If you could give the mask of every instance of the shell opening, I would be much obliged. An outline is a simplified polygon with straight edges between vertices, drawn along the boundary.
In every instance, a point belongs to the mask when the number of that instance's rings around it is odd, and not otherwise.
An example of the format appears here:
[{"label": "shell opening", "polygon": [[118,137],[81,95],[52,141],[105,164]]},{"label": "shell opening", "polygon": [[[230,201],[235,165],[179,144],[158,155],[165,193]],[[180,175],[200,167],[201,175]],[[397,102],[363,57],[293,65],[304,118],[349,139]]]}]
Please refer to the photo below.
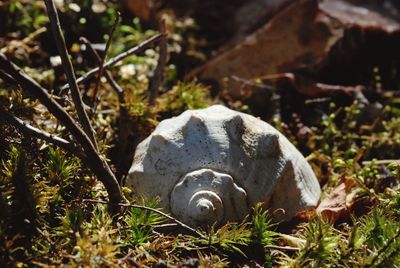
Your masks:
[{"label": "shell opening", "polygon": [[248,213],[247,196],[245,190],[238,186],[230,175],[212,170],[204,168],[187,173],[181,178],[175,186],[171,194],[170,199],[171,212],[178,218],[182,219],[186,223],[192,226],[200,226],[218,224],[228,221],[233,221],[242,219]]},{"label": "shell opening", "polygon": [[210,223],[217,222],[222,220],[224,213],[224,209],[222,201],[219,196],[215,193],[211,191],[199,191],[192,196],[189,201],[188,208],[189,216],[195,220],[199,222]]}]

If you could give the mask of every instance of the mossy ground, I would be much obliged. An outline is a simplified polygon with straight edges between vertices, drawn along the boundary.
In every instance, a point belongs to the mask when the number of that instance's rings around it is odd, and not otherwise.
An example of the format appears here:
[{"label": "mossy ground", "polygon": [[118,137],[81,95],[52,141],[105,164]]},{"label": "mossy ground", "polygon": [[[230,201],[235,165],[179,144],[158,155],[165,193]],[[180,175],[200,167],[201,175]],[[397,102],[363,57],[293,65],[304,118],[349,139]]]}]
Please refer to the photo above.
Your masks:
[{"label": "mossy ground", "polygon": [[[181,113],[185,110],[205,107],[213,103],[220,103],[261,117],[283,132],[307,157],[319,179],[323,190],[322,198],[333,198],[331,193],[345,183],[345,196],[351,196],[343,206],[329,207],[321,215],[313,211],[304,212],[290,223],[280,224],[270,222],[270,212],[262,211],[258,205],[242,223],[230,223],[217,230],[199,230],[201,236],[194,236],[168,224],[168,219],[152,211],[127,207],[112,219],[105,204],[92,200],[108,200],[103,186],[83,164],[81,160],[47,143],[23,134],[0,117],[0,267],[140,267],[144,266],[167,267],[223,267],[227,266],[304,267],[395,267],[400,265],[400,195],[398,188],[400,177],[400,163],[392,159],[400,159],[400,99],[398,88],[382,89],[373,93],[369,106],[354,100],[338,98],[304,107],[299,112],[293,108],[283,109],[281,118],[258,114],[253,102],[232,101],[222,94],[211,96],[209,88],[195,81],[183,82],[179,81],[189,64],[202,61],[201,40],[196,39],[199,30],[192,19],[175,17],[172,13],[166,13],[171,58],[165,70],[166,80],[154,106],[147,103],[148,76],[157,64],[157,48],[149,49],[143,54],[130,57],[118,67],[110,70],[126,94],[125,114],[123,118],[116,94],[107,83],[102,83],[97,110],[91,117],[99,142],[100,150],[109,157],[109,161],[119,180],[123,181],[130,164],[121,160],[121,155],[131,155],[137,143],[149,134],[161,120]],[[0,31],[1,50],[42,85],[52,89],[54,95],[60,94],[59,89],[65,82],[60,66],[51,66],[49,58],[57,54],[50,33],[45,28],[48,24],[43,1],[10,1],[0,2],[0,15],[5,19]],[[69,23],[65,33],[76,69],[82,72],[94,65],[78,41],[78,36],[86,36],[95,43],[106,40],[118,7],[113,1],[81,1],[79,9],[70,1],[65,1],[60,11],[62,23]],[[0,106],[35,126],[68,139],[70,135],[39,102],[31,100],[19,87],[0,83]],[[123,20],[114,37],[108,57],[112,57],[156,33],[127,14],[123,14]],[[83,85],[85,100],[89,101],[95,81]],[[157,209],[157,200],[135,200],[135,203]],[[317,110],[319,117],[317,121],[302,120]],[[124,188],[123,193],[127,200],[131,200],[131,190]],[[93,4],[103,5],[100,13],[93,12]],[[379,70],[374,69],[374,79],[380,80]],[[73,114],[72,105],[66,104],[64,108]]]}]

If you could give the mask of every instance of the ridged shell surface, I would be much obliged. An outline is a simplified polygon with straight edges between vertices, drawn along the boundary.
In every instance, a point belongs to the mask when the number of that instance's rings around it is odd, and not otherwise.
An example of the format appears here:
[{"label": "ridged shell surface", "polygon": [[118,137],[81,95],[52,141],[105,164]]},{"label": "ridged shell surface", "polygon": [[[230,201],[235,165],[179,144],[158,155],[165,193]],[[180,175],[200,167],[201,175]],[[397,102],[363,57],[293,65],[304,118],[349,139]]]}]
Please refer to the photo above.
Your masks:
[{"label": "ridged shell surface", "polygon": [[220,224],[230,221],[237,221],[242,219],[257,202],[264,202],[265,207],[273,211],[280,209],[284,213],[276,217],[281,220],[290,219],[298,212],[317,205],[320,195],[320,186],[312,170],[302,155],[285,137],[269,124],[250,115],[234,111],[220,105],[215,105],[205,109],[187,111],[176,117],[162,121],[151,135],[138,145],[132,166],[127,179],[127,186],[131,187],[137,194],[149,198],[160,198],[160,204],[182,221],[194,226],[216,222]]}]

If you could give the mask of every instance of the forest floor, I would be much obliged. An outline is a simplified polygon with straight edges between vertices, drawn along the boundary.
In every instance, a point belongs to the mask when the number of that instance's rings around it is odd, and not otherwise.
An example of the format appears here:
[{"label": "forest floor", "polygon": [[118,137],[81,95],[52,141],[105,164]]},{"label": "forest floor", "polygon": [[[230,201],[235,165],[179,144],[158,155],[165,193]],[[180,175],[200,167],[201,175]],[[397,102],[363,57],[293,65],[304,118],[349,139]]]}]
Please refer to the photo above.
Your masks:
[{"label": "forest floor", "polygon": [[[398,4],[394,1],[327,1],[144,1],[55,1],[69,56],[60,59],[60,47],[56,45],[57,34],[45,5],[54,1],[0,1],[0,267],[345,267],[398,267],[400,262],[400,24]],[[263,211],[258,204],[243,222],[229,223],[218,229],[193,229],[180,223],[160,209],[156,200],[134,198],[131,189],[123,186],[137,144],[150,134],[161,120],[181,114],[184,110],[203,108],[213,104],[222,104],[232,109],[251,114],[269,123],[282,132],[303,154],[315,172],[322,189],[321,201],[316,208],[301,212],[289,222],[272,222],[272,211]],[[80,78],[97,66],[102,76],[95,72],[76,87],[67,74],[67,57],[72,61],[73,71]],[[80,92],[83,102],[76,99],[76,92]]]}]

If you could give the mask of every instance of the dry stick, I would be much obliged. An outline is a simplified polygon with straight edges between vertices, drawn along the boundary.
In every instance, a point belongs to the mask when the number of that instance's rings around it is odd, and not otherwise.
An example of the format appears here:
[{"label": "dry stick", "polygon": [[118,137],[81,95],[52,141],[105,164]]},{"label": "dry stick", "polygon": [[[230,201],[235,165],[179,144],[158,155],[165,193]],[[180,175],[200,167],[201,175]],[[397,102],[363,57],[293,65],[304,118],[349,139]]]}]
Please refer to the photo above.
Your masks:
[{"label": "dry stick", "polygon": [[163,36],[160,41],[159,46],[159,54],[158,63],[154,72],[154,74],[150,81],[149,86],[149,105],[153,105],[158,94],[159,89],[163,81],[164,75],[164,69],[167,62],[167,37],[165,20],[161,20],[160,23],[160,31]]},{"label": "dry stick", "polygon": [[[139,53],[143,51],[147,48],[154,43],[158,41],[162,38],[163,34],[157,34],[138,45],[134,47],[133,47],[111,59],[104,64],[104,68],[108,68],[114,65],[133,54]],[[88,80],[99,71],[99,67],[96,67],[77,79],[76,81],[78,84],[84,82]],[[63,91],[69,88],[69,87],[68,83],[61,88],[62,92]]]},{"label": "dry stick", "polygon": [[53,144],[77,156],[81,158],[86,157],[83,151],[78,147],[74,144],[64,139],[57,136],[51,134],[43,130],[34,127],[28,124],[19,118],[4,110],[0,108],[0,115],[7,121],[22,131],[22,132],[34,137],[35,137]]},{"label": "dry stick", "polygon": [[111,209],[116,208],[115,205],[121,202],[122,199],[120,187],[115,177],[107,163],[99,154],[86,134],[76,123],[72,118],[51,96],[45,89],[25,73],[17,66],[8,60],[5,55],[0,53],[0,70],[2,70],[9,75],[22,86],[22,88],[38,99],[66,128],[73,136],[78,143],[82,146],[83,150],[87,157],[87,161],[86,163],[99,180],[104,184],[110,199]]},{"label": "dry stick", "polygon": [[383,159],[385,160],[368,161],[362,161],[362,165],[369,165],[373,163],[377,165],[383,165],[396,164],[400,164],[400,160],[396,159]]},{"label": "dry stick", "polygon": [[107,56],[108,51],[111,45],[112,38],[116,29],[118,24],[119,24],[120,18],[120,12],[117,11],[115,21],[113,25],[107,41],[103,56],[99,64],[99,70],[97,74],[97,79],[93,95],[92,100],[92,107],[96,107],[96,99],[98,91],[99,86],[101,81],[101,77],[103,73],[105,60]]},{"label": "dry stick", "polygon": [[[130,115],[128,110],[126,106],[125,93],[124,91],[113,78],[111,74],[112,73],[105,69],[105,76],[108,82],[117,94],[118,95],[119,109],[118,125],[119,125],[118,141],[117,148],[122,149],[122,152],[125,150],[126,140],[127,136],[127,129],[131,125],[130,121],[132,120],[132,116]],[[81,36],[81,41],[86,45],[88,50],[97,61],[100,62],[101,58],[93,47],[89,40]],[[121,168],[121,163],[122,162],[118,161],[115,163],[117,172],[116,173],[117,178],[120,178]]]},{"label": "dry stick", "polygon": [[141,268],[142,266],[130,257],[136,253],[134,250],[130,249],[128,253],[124,257],[120,259],[120,261],[125,262],[125,261],[129,261],[132,266],[137,268]]},{"label": "dry stick", "polygon": [[272,249],[284,251],[284,250],[289,251],[299,251],[300,249],[301,248],[286,246],[282,246],[270,245],[266,245],[263,247],[270,249]]},{"label": "dry stick", "polygon": [[[32,33],[31,33],[20,42],[23,44],[17,44],[20,45],[26,45],[30,42],[34,40],[35,38],[43,33],[47,31],[46,27],[43,27],[38,29]],[[0,49],[0,53],[7,53],[10,49],[10,48],[14,46],[12,41],[9,44],[4,47]]]},{"label": "dry stick", "polygon": [[[126,207],[136,208],[153,212],[163,216],[174,222],[181,227],[195,234],[200,237],[203,237],[203,234],[187,225],[175,218],[157,209],[149,207],[125,203],[120,203],[117,205],[121,206]],[[83,199],[82,202],[95,203],[105,204],[108,202],[103,201],[103,200],[89,199]]]},{"label": "dry stick", "polygon": [[12,85],[18,85],[18,84],[12,77],[5,73],[1,71],[0,72],[0,79]]},{"label": "dry stick", "polygon": [[71,60],[70,60],[61,27],[56,7],[53,0],[45,0],[45,2],[53,34],[56,42],[57,48],[61,58],[63,67],[68,81],[69,86],[71,90],[71,94],[77,113],[80,122],[85,132],[89,137],[94,146],[95,149],[98,150],[94,131],[90,124],[89,118],[85,110],[79,88],[76,79],[74,71]]},{"label": "dry stick", "polygon": [[[114,79],[111,73],[107,70],[105,70],[104,74],[108,82],[114,90],[117,93],[120,104],[124,104],[125,102],[125,98],[124,91]],[[81,36],[80,41],[85,45],[88,50],[93,56],[94,59],[96,60],[98,64],[100,64],[101,58],[97,52],[93,47],[93,46],[90,41],[86,38]]]}]

